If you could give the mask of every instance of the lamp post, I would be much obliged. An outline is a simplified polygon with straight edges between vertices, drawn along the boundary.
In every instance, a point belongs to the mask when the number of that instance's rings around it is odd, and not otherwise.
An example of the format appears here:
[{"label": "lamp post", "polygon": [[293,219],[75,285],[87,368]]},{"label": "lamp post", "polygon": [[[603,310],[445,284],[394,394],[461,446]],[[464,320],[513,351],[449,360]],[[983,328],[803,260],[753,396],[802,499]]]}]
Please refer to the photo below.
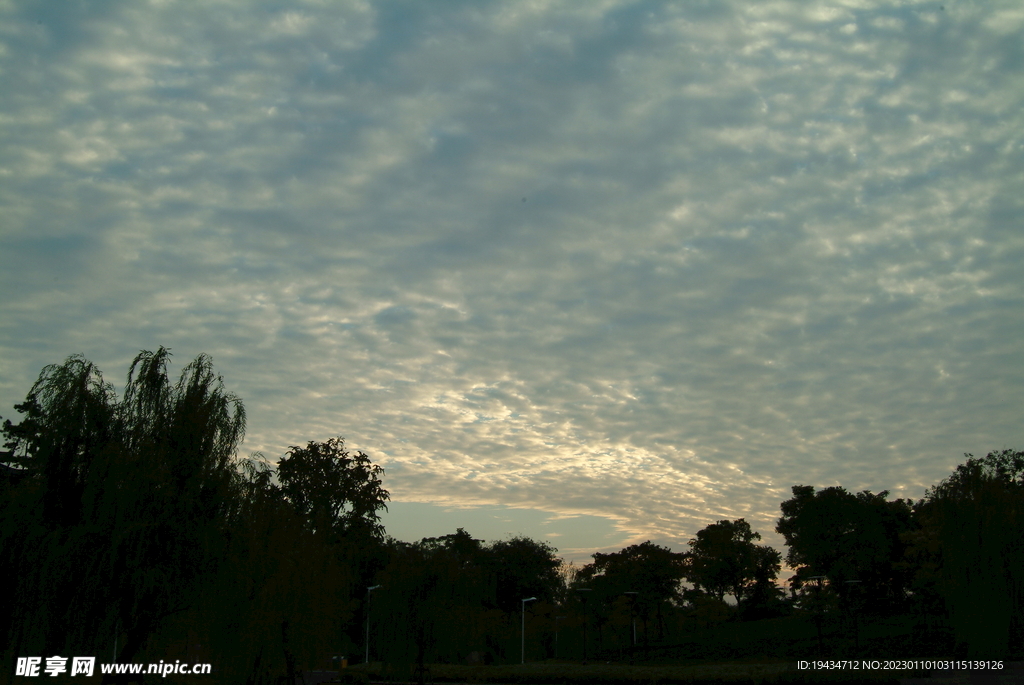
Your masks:
[{"label": "lamp post", "polygon": [[366,633],[365,656],[365,663],[369,664],[369,646],[370,604],[370,600],[372,591],[381,587],[380,585],[376,585],[367,587],[366,621]]},{"label": "lamp post", "polygon": [[558,621],[563,620],[566,616],[555,616],[555,644],[554,655],[556,659],[558,658],[559,630],[559,626]]},{"label": "lamp post", "polygon": [[576,590],[583,604],[584,610],[583,637],[583,656],[582,665],[587,665],[587,659],[587,594],[593,590],[589,588],[577,588]]},{"label": "lamp post", "polygon": [[630,666],[634,665],[634,655],[636,642],[635,623],[635,604],[638,594],[636,591],[628,591],[624,593],[630,600],[631,629],[630,661]]},{"label": "lamp post", "polygon": [[525,604],[528,602],[535,601],[537,597],[533,597],[529,598],[521,599],[521,664],[525,664]]}]

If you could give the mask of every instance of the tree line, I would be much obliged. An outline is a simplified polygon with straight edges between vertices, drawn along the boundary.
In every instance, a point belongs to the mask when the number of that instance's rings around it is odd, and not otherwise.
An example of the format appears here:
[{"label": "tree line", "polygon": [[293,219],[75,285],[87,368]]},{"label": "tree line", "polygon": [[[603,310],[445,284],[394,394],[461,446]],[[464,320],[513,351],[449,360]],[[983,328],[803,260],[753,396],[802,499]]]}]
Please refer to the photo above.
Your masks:
[{"label": "tree line", "polygon": [[506,663],[529,659],[637,655],[639,647],[666,643],[726,621],[753,621],[803,613],[818,618],[830,612],[921,615],[948,629],[960,649],[973,655],[1001,657],[1022,647],[1024,452],[1006,450],[968,459],[918,501],[888,499],[888,494],[794,485],[775,528],[787,544],[786,563],[795,571],[786,590],[777,582],[784,558],[742,519],[717,521],[698,531],[682,553],[648,542],[593,556],[582,568],[564,563],[549,544],[522,536],[485,544],[464,530],[410,544],[388,537],[379,519],[391,496],[382,483],[383,469],[339,438],[292,447],[275,466],[259,454],[237,459],[246,424],[243,402],[227,390],[205,354],[186,365],[175,383],[168,374],[169,350],[143,351],[132,362],[121,398],[93,364],[79,355],[43,369],[18,410],[21,422],[4,421],[5,448],[0,509],[0,564],[9,579],[0,598],[0,637],[6,664],[23,655],[96,655],[99,661],[209,661],[223,682],[293,682],[301,671],[331,666],[330,657],[384,662],[410,675],[432,662]]}]

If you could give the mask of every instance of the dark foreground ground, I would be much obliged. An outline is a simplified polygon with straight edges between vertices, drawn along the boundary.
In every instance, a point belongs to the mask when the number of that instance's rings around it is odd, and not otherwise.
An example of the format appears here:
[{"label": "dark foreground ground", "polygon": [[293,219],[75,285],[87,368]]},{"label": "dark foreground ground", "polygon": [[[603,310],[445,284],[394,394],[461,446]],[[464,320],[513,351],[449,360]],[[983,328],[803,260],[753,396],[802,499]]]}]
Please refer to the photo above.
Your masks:
[{"label": "dark foreground ground", "polygon": [[[798,669],[797,662],[775,661],[674,665],[582,664],[552,661],[521,665],[473,666],[431,664],[424,676],[424,682],[494,685],[622,685],[728,683],[852,683],[925,685],[1024,684],[1024,662],[1004,662],[1004,669],[991,671],[943,670],[934,669],[870,670],[834,670],[825,672]],[[389,674],[379,663],[359,665],[346,669],[339,681],[337,673],[322,672],[306,674],[304,685],[317,685],[330,682],[363,683],[412,683],[408,675]]]},{"label": "dark foreground ground", "polygon": [[[1001,667],[988,670],[964,667],[969,657],[966,645],[956,644],[949,630],[907,615],[886,617],[863,616],[860,621],[836,620],[823,622],[820,635],[816,624],[803,615],[746,622],[730,622],[684,635],[674,643],[635,648],[632,666],[629,651],[592,645],[590,664],[583,665],[576,653],[574,659],[535,659],[527,664],[483,665],[431,664],[423,674],[423,682],[492,685],[646,685],[684,683],[853,683],[901,683],[911,685],[956,685],[1024,683],[1024,654],[1009,653],[1004,660],[986,664]],[[411,669],[377,663],[350,666],[341,676],[341,683],[415,682],[417,678]],[[338,681],[339,672],[306,673],[304,685]],[[843,667],[824,670],[798,664],[822,660]]]}]

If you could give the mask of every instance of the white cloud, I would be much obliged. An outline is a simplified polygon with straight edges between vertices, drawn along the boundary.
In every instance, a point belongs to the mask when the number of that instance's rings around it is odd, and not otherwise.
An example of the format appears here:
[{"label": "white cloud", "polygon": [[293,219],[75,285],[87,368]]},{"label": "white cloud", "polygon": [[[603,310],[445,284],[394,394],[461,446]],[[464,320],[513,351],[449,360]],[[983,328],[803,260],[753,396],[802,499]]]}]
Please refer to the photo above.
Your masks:
[{"label": "white cloud", "polygon": [[[770,542],[778,505],[795,483],[881,489],[917,498],[967,451],[983,452],[1020,442],[1020,304],[1021,48],[1004,29],[1016,15],[1010,5],[739,3],[534,3],[483,5],[299,4],[222,3],[191,7],[174,3],[93,7],[57,15],[42,5],[0,7],[0,175],[0,283],[7,294],[0,317],[0,405],[19,402],[41,366],[82,351],[116,380],[138,348],[170,345],[179,362],[206,351],[250,410],[248,447],[278,457],[289,445],[340,433],[389,468],[386,483],[397,501],[536,509],[544,516],[512,519],[539,536],[551,531],[575,555],[599,539],[610,546],[649,539],[680,548],[699,528],[721,518],[747,518]],[[551,528],[580,515],[580,528]]]}]

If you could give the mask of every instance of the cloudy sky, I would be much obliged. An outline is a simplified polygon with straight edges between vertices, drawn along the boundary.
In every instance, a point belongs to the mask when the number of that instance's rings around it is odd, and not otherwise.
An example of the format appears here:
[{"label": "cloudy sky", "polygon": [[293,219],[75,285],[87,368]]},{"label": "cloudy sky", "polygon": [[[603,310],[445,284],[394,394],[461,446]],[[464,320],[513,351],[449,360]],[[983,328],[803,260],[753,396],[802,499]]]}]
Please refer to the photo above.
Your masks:
[{"label": "cloudy sky", "polygon": [[1024,9],[1017,0],[584,2],[42,1],[0,0],[0,414],[9,419],[42,367],[81,352],[119,386],[139,349],[172,348],[176,372],[199,353],[207,353],[250,412],[244,455],[258,449],[274,461],[293,445],[340,435],[384,466],[393,503],[384,523],[402,540],[449,533],[460,526],[484,540],[519,533],[546,540],[577,561],[649,539],[682,552],[697,530],[717,520],[743,517],[781,549],[773,524],[792,484],[837,485],[919,498],[969,453],[1024,447],[1024,229]]}]

